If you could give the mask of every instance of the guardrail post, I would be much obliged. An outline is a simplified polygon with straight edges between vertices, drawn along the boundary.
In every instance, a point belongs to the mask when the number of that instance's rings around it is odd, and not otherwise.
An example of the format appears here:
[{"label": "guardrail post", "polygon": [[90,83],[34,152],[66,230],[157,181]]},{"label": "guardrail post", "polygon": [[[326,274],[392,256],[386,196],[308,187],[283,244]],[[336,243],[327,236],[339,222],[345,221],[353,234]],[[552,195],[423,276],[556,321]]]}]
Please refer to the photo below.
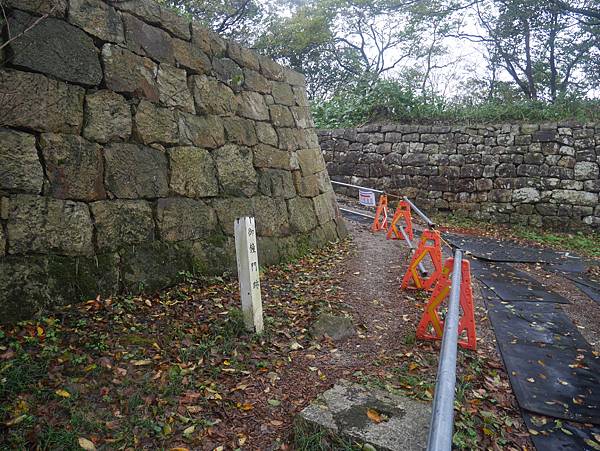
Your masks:
[{"label": "guardrail post", "polygon": [[454,416],[454,404],[456,377],[456,364],[458,348],[458,338],[460,291],[462,264],[462,250],[457,249],[454,254],[454,261],[450,294],[448,304],[448,312],[444,322],[444,329],[438,368],[430,427],[427,446],[427,451],[450,451],[452,447]]}]

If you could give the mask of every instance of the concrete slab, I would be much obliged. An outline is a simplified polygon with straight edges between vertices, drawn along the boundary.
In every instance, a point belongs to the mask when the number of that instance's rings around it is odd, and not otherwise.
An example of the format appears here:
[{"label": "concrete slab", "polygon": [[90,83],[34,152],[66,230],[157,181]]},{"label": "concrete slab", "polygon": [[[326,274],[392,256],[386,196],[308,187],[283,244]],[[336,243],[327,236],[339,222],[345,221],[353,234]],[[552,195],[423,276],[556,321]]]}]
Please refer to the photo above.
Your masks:
[{"label": "concrete slab", "polygon": [[[322,434],[323,445],[328,449],[339,449],[344,446],[359,445],[366,449],[374,449],[382,451],[420,451],[425,449],[431,414],[431,405],[411,399],[341,380],[331,389],[323,393],[299,414],[296,420],[296,439],[299,439],[298,434]],[[370,408],[374,421],[368,414]]]}]

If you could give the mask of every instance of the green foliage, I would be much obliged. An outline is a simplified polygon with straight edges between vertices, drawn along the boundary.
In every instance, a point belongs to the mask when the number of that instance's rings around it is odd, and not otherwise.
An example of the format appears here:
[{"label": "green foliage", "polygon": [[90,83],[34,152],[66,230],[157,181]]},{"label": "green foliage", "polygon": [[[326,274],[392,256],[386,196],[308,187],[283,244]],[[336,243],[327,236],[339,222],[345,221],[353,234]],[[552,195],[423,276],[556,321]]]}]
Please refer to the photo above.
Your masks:
[{"label": "green foliage", "polygon": [[336,95],[330,100],[312,102],[312,112],[317,128],[333,128],[352,127],[378,120],[387,120],[407,122],[414,121],[435,121],[469,123],[513,121],[551,121],[573,119],[585,122],[600,119],[600,100],[567,99],[551,103],[530,100],[494,101],[476,103],[468,102],[449,102],[438,96],[422,97],[396,81],[381,80],[370,85],[365,83]]}]

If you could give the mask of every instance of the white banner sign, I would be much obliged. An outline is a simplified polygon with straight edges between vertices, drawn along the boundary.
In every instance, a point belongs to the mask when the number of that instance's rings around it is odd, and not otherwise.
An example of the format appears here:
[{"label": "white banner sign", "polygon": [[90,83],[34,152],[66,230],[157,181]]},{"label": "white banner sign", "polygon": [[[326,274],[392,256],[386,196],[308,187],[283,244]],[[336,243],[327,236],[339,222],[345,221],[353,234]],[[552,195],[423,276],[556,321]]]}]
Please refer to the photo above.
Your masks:
[{"label": "white banner sign", "polygon": [[371,191],[361,190],[359,190],[359,203],[366,206],[375,206],[376,204],[375,193]]}]

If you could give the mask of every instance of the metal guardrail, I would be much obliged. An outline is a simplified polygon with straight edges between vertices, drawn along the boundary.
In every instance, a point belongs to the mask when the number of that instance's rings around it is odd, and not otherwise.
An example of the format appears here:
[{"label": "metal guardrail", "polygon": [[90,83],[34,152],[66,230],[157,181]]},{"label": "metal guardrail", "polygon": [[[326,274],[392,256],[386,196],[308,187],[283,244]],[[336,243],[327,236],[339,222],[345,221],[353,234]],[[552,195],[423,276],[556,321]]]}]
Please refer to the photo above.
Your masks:
[{"label": "metal guardrail", "polygon": [[[444,321],[444,328],[438,367],[432,413],[427,443],[427,451],[451,451],[452,445],[454,422],[454,406],[456,379],[456,366],[458,351],[458,328],[460,316],[460,299],[463,251],[457,248],[454,252],[454,259],[450,293],[448,303],[448,311]],[[411,208],[427,225],[432,230],[437,225],[426,216],[414,203],[405,196],[402,198],[409,204]],[[334,184],[381,193],[386,193],[383,191],[355,185],[332,181]],[[340,210],[372,219],[374,216],[340,207]],[[410,249],[415,248],[402,228],[400,228],[404,238]],[[421,262],[419,268],[421,272],[426,273]]]},{"label": "metal guardrail", "polygon": [[370,188],[362,186],[345,183],[331,180],[332,185],[333,184],[354,188],[361,189],[377,193],[385,193],[384,191]]},{"label": "metal guardrail", "polygon": [[427,446],[427,451],[450,451],[452,447],[455,387],[456,381],[456,365],[458,349],[458,335],[460,294],[461,274],[463,251],[457,248],[454,253],[453,269],[447,315],[444,321],[444,328],[436,382],[432,413]]}]

